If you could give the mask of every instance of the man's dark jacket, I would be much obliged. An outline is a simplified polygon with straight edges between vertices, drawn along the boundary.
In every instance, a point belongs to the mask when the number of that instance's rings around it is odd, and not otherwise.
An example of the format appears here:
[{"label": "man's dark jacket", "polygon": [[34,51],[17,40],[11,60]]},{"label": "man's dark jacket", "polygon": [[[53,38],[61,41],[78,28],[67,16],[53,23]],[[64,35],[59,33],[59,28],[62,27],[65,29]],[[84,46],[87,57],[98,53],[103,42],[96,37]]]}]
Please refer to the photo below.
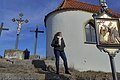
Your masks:
[{"label": "man's dark jacket", "polygon": [[61,40],[61,45],[59,45],[59,39],[58,38],[54,38],[52,42],[51,46],[54,47],[55,50],[64,51],[65,45],[63,38]]}]

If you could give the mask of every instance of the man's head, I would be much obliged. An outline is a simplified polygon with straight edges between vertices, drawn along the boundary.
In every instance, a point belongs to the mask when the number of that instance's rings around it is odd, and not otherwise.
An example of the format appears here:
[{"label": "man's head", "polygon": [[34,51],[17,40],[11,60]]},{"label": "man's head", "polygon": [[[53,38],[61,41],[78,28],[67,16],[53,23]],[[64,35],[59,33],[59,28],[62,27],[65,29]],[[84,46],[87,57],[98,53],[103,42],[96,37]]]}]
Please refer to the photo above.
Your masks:
[{"label": "man's head", "polygon": [[56,35],[62,37],[62,32],[57,32]]}]

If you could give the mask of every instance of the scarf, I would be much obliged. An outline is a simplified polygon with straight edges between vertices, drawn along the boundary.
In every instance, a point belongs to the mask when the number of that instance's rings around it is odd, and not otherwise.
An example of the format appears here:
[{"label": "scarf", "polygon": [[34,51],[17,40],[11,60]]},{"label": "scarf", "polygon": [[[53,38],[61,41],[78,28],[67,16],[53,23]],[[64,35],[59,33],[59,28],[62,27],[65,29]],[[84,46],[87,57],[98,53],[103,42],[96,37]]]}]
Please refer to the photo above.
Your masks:
[{"label": "scarf", "polygon": [[58,39],[58,43],[61,47],[61,41],[62,37],[58,36],[57,37]]}]

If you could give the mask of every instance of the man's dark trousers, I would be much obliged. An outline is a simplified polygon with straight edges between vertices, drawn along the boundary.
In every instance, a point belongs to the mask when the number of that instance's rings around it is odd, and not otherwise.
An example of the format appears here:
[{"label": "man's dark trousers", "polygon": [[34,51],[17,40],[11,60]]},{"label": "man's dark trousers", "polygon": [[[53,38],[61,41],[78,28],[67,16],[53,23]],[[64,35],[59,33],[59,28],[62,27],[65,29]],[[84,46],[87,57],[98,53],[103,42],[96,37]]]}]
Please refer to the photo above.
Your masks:
[{"label": "man's dark trousers", "polygon": [[[61,57],[63,61],[64,62],[65,72],[68,71],[67,59],[64,51],[55,50],[54,48],[55,59],[56,57],[56,64],[55,62],[56,66],[56,71],[59,75],[59,59]],[[60,56],[60,57],[59,57],[59,56]]]}]

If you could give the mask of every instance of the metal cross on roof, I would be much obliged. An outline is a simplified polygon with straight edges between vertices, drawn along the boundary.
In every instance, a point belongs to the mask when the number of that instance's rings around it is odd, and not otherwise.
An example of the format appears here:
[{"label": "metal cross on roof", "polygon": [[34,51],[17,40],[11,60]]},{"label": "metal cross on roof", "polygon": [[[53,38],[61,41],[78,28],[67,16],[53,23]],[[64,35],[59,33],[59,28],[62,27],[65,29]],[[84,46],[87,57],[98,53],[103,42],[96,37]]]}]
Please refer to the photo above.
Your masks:
[{"label": "metal cross on roof", "polygon": [[102,5],[102,10],[105,11],[108,9],[107,3],[106,0],[99,0],[101,7]]},{"label": "metal cross on roof", "polygon": [[2,21],[0,29],[0,35],[1,37],[2,30],[10,30],[7,28],[3,28],[4,26],[3,25],[4,23]]},{"label": "metal cross on roof", "polygon": [[38,29],[38,25],[36,25],[36,30],[30,30],[30,32],[35,32],[35,38],[34,51],[34,56],[36,56],[37,44],[38,37],[38,33],[44,33],[44,31],[39,31]]}]

